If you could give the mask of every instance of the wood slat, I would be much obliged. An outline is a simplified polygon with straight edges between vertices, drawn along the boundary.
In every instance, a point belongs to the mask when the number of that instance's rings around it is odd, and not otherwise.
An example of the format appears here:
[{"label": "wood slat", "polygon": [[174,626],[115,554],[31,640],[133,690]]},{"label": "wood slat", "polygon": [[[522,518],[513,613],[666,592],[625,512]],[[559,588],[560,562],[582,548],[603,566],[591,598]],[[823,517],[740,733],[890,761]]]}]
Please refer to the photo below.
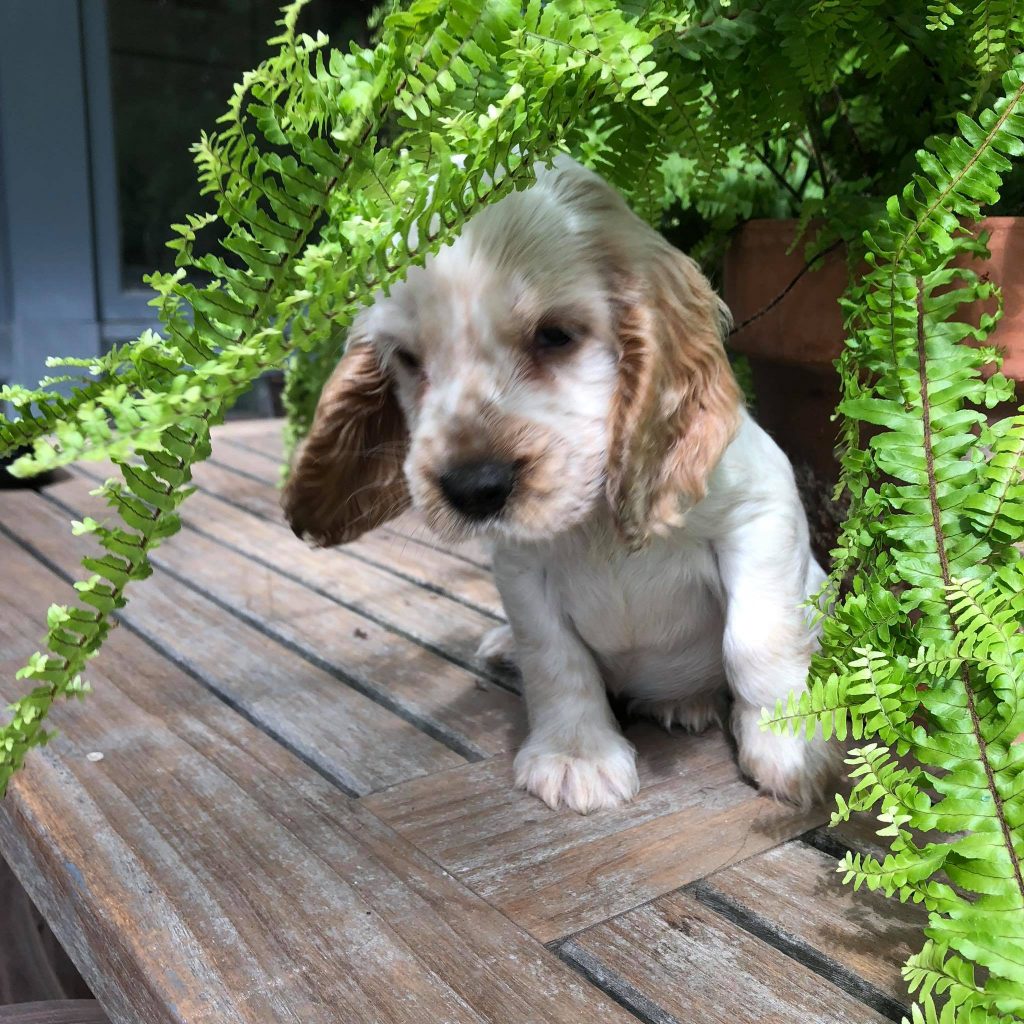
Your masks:
[{"label": "wood slat", "polygon": [[[214,439],[218,446],[213,454],[215,462],[276,484],[280,479],[280,471],[285,459],[282,420],[246,420],[231,423],[215,428]],[[486,568],[490,562],[490,552],[486,543],[476,539],[453,543],[423,535],[424,528],[415,513],[406,513],[397,517],[388,524],[389,530],[434,548],[460,557]]]},{"label": "wood slat", "polygon": [[[271,520],[221,496],[200,489],[180,508],[184,524],[257,562],[281,572],[387,627],[410,637],[477,674],[507,687],[517,685],[517,681],[506,675],[498,677],[478,660],[475,652],[482,636],[501,623],[493,615],[452,599],[444,591],[414,584],[390,571],[352,556],[348,548],[313,549],[299,542],[277,514]],[[116,466],[102,464],[75,467],[74,472],[95,484],[116,473]],[[483,578],[482,570],[467,568],[466,572]],[[383,546],[404,543],[382,539]]]},{"label": "wood slat", "polygon": [[[191,589],[158,571],[152,579],[132,586],[129,603],[119,617],[232,704],[350,791],[359,794],[465,761],[464,757],[437,739],[292,652]],[[0,524],[23,543],[31,546],[60,571],[81,576],[80,557],[96,550],[90,538],[70,538],[66,514],[31,492],[8,492],[0,497]],[[240,600],[251,599],[255,593],[278,601],[274,580],[256,569],[238,583]],[[54,486],[72,489],[65,494],[84,499],[75,503],[80,514],[102,515],[101,509],[73,490],[82,486],[80,480]],[[367,631],[366,640],[377,651],[390,648],[390,635],[372,638]],[[222,571],[215,554],[206,553],[208,571]],[[302,614],[304,610],[280,603],[280,615]],[[67,595],[66,583],[53,596]],[[178,545],[172,543],[161,549],[165,554]],[[318,628],[328,632],[321,618]]]},{"label": "wood slat", "polygon": [[545,943],[577,931],[799,834],[825,819],[821,809],[805,814],[760,796],[741,779],[723,735],[715,730],[699,737],[668,735],[648,724],[637,724],[627,733],[639,750],[641,792],[633,804],[585,817],[566,811],[552,811],[535,798],[512,789],[511,765],[507,756],[450,770],[423,781],[413,780],[365,799],[372,811],[454,875]]},{"label": "wood slat", "polygon": [[282,418],[241,418],[233,420],[214,428],[214,436],[228,443],[249,447],[279,462],[283,462],[285,457],[284,430],[286,421]]},{"label": "wood slat", "polygon": [[274,562],[279,569],[357,610],[387,622],[391,628],[405,632],[477,671],[476,649],[482,636],[499,624],[492,618],[468,606],[449,600],[445,594],[419,587],[373,565],[348,557],[343,550],[316,550],[298,542],[285,526],[253,516],[208,494],[197,493],[182,511],[184,522],[257,560]]},{"label": "wood slat", "polygon": [[819,966],[821,972],[843,978],[895,1019],[901,1019],[909,1002],[900,969],[906,958],[920,947],[928,913],[919,905],[906,905],[865,889],[857,892],[841,883],[835,858],[803,842],[790,842],[709,877],[701,883],[701,897],[746,921],[749,926]]},{"label": "wood slat", "polygon": [[[158,548],[152,557],[153,564],[200,589],[203,595],[226,606],[251,625],[331,673],[341,674],[369,695],[471,759],[512,748],[523,732],[523,711],[519,697],[493,684],[484,688],[478,676],[392,632],[389,628],[337,604],[329,597],[194,532],[187,531]],[[96,517],[96,499],[89,496],[90,482],[74,476],[47,489],[47,494],[81,515],[90,510]],[[389,586],[377,595],[382,606],[409,596],[410,586],[391,577]],[[361,586],[355,574],[340,576],[332,585],[344,593],[348,581],[357,593]],[[377,758],[392,756],[381,736]],[[323,728],[332,729],[335,723],[324,719]],[[363,742],[373,744],[372,730]],[[281,708],[281,718],[288,719],[287,709]],[[63,540],[50,542],[59,550]],[[179,636],[178,646],[188,642]]]},{"label": "wood slat", "polygon": [[[496,618],[504,617],[501,600],[486,568],[489,561],[471,560],[438,547],[430,538],[429,532],[415,516],[407,515],[400,519],[407,531],[396,531],[390,524],[338,549],[351,557],[361,558],[401,575],[407,579],[450,595]],[[261,478],[231,468],[217,460],[198,464],[194,469],[195,482],[212,494],[220,496],[272,522],[284,522],[278,485],[278,470],[273,469]]]},{"label": "wood slat", "polygon": [[54,1001],[28,1003],[11,1006],[0,1006],[0,1024],[109,1024],[109,1018],[104,1014],[95,1000],[58,1000]]},{"label": "wood slat", "polygon": [[[382,531],[375,531],[337,550],[339,555],[352,559],[362,559],[407,581],[448,595],[491,618],[495,622],[503,620],[503,610],[495,588],[489,576],[477,566],[447,553],[403,540],[399,542]],[[193,468],[194,482],[202,489],[272,522],[283,524],[279,493],[273,484],[236,473],[222,465],[204,461]],[[301,543],[293,537],[292,544]]]},{"label": "wood slat", "polygon": [[887,1019],[803,965],[756,938],[685,893],[677,892],[578,935],[560,946],[561,955],[589,977],[601,980],[602,985],[650,1024],[789,1024],[806,1021],[815,1024],[879,1024]]},{"label": "wood slat", "polygon": [[[263,420],[259,421],[242,421],[217,428],[215,432],[215,461],[275,484],[279,481],[281,466],[284,460],[284,449],[282,437],[283,420]],[[388,531],[404,536],[417,543],[450,553],[485,568],[490,565],[490,551],[487,543],[476,538],[454,544],[432,537],[415,514],[407,513],[388,523]],[[238,431],[244,422],[244,434]]]},{"label": "wood slat", "polygon": [[[623,1010],[416,851],[390,829],[128,632],[116,629],[89,673],[95,690],[86,701],[55,707],[52,723],[61,735],[42,750],[33,751],[0,807],[0,846],[116,1024],[363,1024],[557,1022],[595,1021],[623,1024],[631,1019]],[[32,649],[31,638],[61,582],[22,551],[5,541],[0,558],[18,588],[0,588],[0,691],[8,700],[23,688],[10,671]]]}]

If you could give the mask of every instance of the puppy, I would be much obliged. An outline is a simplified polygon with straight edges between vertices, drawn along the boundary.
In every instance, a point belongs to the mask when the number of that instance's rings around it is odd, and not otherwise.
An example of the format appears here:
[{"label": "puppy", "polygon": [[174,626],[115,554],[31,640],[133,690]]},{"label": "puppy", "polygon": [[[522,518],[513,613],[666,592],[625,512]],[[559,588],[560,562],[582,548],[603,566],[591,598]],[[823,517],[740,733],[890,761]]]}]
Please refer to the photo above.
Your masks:
[{"label": "puppy", "polygon": [[639,789],[634,750],[618,729],[606,693],[625,695],[634,709],[670,726],[700,730],[713,718],[717,695],[728,685],[740,767],[765,792],[805,806],[822,794],[837,761],[827,744],[760,731],[761,709],[804,687],[816,636],[803,603],[824,578],[810,551],[807,526],[787,457],[747,415],[721,343],[729,314],[695,264],[639,219],[600,177],[562,157],[527,190],[504,198],[469,221],[460,237],[356,317],[344,356],[322,393],[310,434],[298,450],[282,502],[295,533],[322,547],[351,541],[412,505],[445,538],[483,535],[494,541],[494,574],[510,623],[484,640],[483,655],[514,658],[522,674],[531,732],[515,760],[515,782],[550,805],[586,813],[631,799]]}]

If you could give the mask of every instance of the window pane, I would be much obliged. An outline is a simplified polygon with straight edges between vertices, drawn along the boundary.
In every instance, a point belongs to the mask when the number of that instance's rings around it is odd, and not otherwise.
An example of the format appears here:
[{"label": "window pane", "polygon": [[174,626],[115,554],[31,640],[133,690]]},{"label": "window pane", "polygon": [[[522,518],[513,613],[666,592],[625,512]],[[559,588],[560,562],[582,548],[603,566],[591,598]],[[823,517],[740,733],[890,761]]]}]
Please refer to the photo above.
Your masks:
[{"label": "window pane", "polygon": [[[173,269],[173,253],[165,247],[171,223],[181,222],[186,214],[210,208],[209,196],[199,199],[190,147],[203,129],[211,130],[226,108],[233,84],[268,53],[265,40],[275,34],[281,0],[107,0],[121,243],[122,284],[127,288],[140,288],[142,275],[154,269]],[[366,42],[365,21],[373,3],[348,0],[314,0],[304,12],[299,26],[305,30],[320,28],[329,33],[336,46],[351,38]]]}]

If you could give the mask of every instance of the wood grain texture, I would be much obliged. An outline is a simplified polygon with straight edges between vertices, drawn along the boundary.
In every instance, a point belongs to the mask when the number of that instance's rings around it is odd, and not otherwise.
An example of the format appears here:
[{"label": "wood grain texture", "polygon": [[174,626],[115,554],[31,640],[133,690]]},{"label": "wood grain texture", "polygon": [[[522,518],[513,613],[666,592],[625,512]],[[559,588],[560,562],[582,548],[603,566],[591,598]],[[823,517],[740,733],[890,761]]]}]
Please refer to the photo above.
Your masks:
[{"label": "wood grain texture", "polygon": [[[516,686],[516,681],[504,675],[500,676],[480,664],[475,654],[481,638],[501,622],[489,612],[472,607],[439,589],[426,588],[350,554],[350,546],[315,550],[299,542],[278,517],[270,520],[218,495],[199,490],[182,508],[182,520],[187,526],[254,562],[291,578],[393,631],[407,636],[481,677],[504,686]],[[73,473],[89,482],[83,493],[117,470],[109,464],[75,467]],[[474,574],[490,587],[485,571],[469,566],[465,572]],[[59,497],[68,487],[47,490],[50,496]]]},{"label": "wood grain texture", "polygon": [[405,783],[364,799],[373,812],[471,888],[545,943],[579,930],[802,833],[825,819],[823,810],[804,814],[759,795],[741,779],[724,736],[716,730],[700,736],[668,735],[648,724],[637,724],[627,733],[639,750],[641,793],[630,805],[585,817],[566,811],[552,811],[535,798],[513,789],[510,759],[504,756]]},{"label": "wood grain texture", "polygon": [[[389,1024],[444,1021],[460,1024],[527,1022],[625,1024],[629,1016],[545,949],[426,859],[381,822],[125,630],[115,630],[89,674],[95,690],[88,700],[53,710],[60,738],[31,755],[0,807],[0,847],[87,978],[114,1024]],[[6,570],[19,586],[0,589],[0,691],[8,699],[18,687],[10,670],[23,659],[60,581],[8,541],[0,553]]]},{"label": "wood grain texture", "polygon": [[[131,599],[119,617],[233,706],[269,730],[351,792],[360,793],[466,761],[462,755],[317,666],[303,660],[270,637],[223,610],[212,601],[158,570],[151,579],[133,586]],[[81,576],[80,555],[95,549],[90,537],[70,538],[65,513],[32,492],[13,492],[0,496],[0,523],[14,536],[37,551],[60,571]],[[254,568],[238,584],[242,599],[257,593],[277,601],[274,583]],[[215,574],[226,570],[215,554],[206,553],[207,570]],[[75,501],[79,514],[102,514],[99,508]],[[390,649],[390,639],[376,639],[376,649]],[[78,487],[78,480],[54,486]],[[53,596],[68,592],[66,582]],[[317,627],[327,633],[323,618]],[[160,550],[170,552],[173,542]],[[302,607],[289,610],[301,615]]]},{"label": "wood grain texture", "polygon": [[[215,446],[214,461],[276,484],[285,459],[282,420],[258,420],[254,421],[238,421],[217,428],[214,434]],[[389,522],[386,533],[403,536],[417,543],[444,551],[484,567],[490,564],[490,553],[488,544],[478,538],[456,543],[444,541],[426,534],[422,523],[414,513],[406,513]]]},{"label": "wood grain texture", "polygon": [[920,948],[928,914],[920,905],[906,905],[865,890],[855,893],[850,886],[843,885],[833,857],[802,842],[790,842],[705,879],[701,891],[718,895],[726,905],[780,938],[790,947],[805,949],[812,958],[825,965],[831,965],[861,979],[885,997],[893,1011],[909,1002],[899,969],[910,954]]},{"label": "wood grain texture", "polygon": [[[284,645],[303,656],[304,661],[288,655],[301,679],[283,690],[305,689],[316,667],[327,680],[329,689],[339,689],[330,672],[351,680],[361,691],[463,754],[457,758],[445,758],[447,764],[512,748],[521,735],[524,723],[521,700],[514,694],[392,632],[388,626],[338,604],[335,600],[264,564],[259,564],[205,536],[186,531],[161,546],[152,556],[153,565],[201,590],[194,599],[218,603],[234,612],[233,616],[221,610],[214,622],[241,617],[230,629],[256,632],[263,647]],[[46,493],[81,515],[96,508],[86,479],[74,477],[50,487]],[[141,611],[140,629],[159,630],[162,638],[184,657],[191,657],[183,634],[147,611]],[[365,746],[377,743],[375,761],[382,756],[396,761],[396,772],[407,755],[385,743],[370,728],[351,760],[361,760]],[[36,538],[37,545],[48,544],[53,555],[73,563],[69,542],[50,527]],[[334,720],[320,694],[308,698],[320,706],[324,729],[334,729]],[[361,586],[353,572],[332,583],[339,591],[350,585],[357,594]],[[397,600],[414,588],[391,577],[389,589]],[[289,722],[295,717],[283,706],[269,722],[276,729],[278,721]],[[433,759],[430,771],[447,766]],[[388,590],[380,592],[381,603],[388,603]],[[410,754],[421,741],[411,743]],[[125,614],[132,615],[133,600]],[[347,711],[338,706],[342,719]]]},{"label": "wood grain texture", "polygon": [[300,543],[285,526],[256,516],[207,493],[199,492],[182,508],[183,523],[245,555],[249,559],[278,570],[350,608],[416,640],[477,670],[476,649],[482,636],[498,624],[496,620],[437,591],[413,585],[387,571],[347,555],[345,549],[316,550]]},{"label": "wood grain texture", "polygon": [[57,1001],[37,1002],[10,1006],[0,1006],[0,1024],[109,1024],[109,1020],[95,1000],[61,1000]]},{"label": "wood grain texture", "polygon": [[[503,610],[495,588],[488,574],[476,564],[428,545],[416,544],[405,538],[398,542],[384,530],[372,532],[336,551],[350,559],[360,559],[393,573],[402,579],[447,594],[498,621],[503,620]],[[274,483],[238,473],[222,464],[202,463],[194,467],[194,482],[202,489],[272,522],[283,524],[279,493]],[[300,544],[294,537],[291,543]]]},{"label": "wood grain texture", "polygon": [[684,893],[674,893],[574,937],[560,947],[561,955],[587,976],[596,980],[652,1024],[792,1024],[879,1024],[887,1019],[798,962],[766,944]]}]

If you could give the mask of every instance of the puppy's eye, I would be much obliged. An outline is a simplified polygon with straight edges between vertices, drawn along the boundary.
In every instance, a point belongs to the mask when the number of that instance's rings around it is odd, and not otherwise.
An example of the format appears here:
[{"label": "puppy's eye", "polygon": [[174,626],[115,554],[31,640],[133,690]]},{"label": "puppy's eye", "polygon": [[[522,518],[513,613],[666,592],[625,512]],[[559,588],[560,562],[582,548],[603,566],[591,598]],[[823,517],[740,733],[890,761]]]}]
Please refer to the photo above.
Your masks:
[{"label": "puppy's eye", "polygon": [[395,358],[402,367],[411,373],[417,373],[421,370],[422,366],[421,360],[414,354],[408,350],[399,348],[395,350]]},{"label": "puppy's eye", "polygon": [[547,325],[539,328],[534,337],[534,344],[537,349],[545,351],[563,349],[573,344],[576,339],[572,332],[556,325]]}]

